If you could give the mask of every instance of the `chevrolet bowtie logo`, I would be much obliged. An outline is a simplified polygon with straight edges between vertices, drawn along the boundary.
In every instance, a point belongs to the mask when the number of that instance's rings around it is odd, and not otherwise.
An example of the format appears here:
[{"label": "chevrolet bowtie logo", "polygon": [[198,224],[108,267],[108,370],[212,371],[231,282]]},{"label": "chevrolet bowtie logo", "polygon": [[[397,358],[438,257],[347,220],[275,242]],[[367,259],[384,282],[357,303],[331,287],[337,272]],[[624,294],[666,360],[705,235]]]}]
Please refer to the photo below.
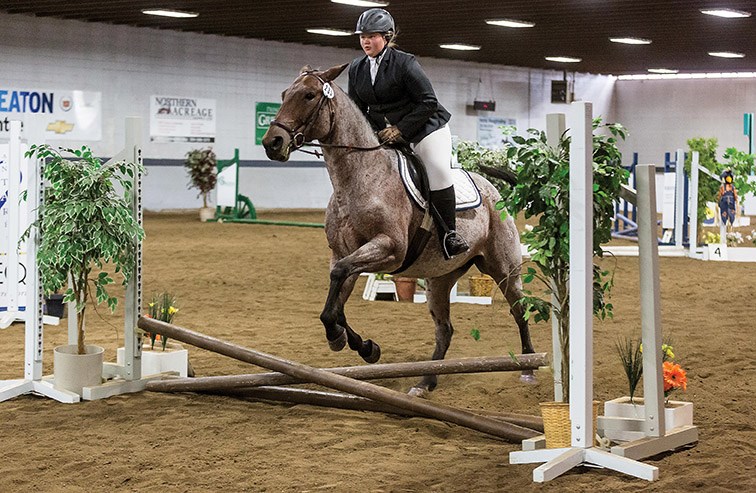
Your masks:
[{"label": "chevrolet bowtie logo", "polygon": [[74,124],[69,123],[63,120],[58,120],[54,122],[49,124],[45,130],[54,132],[57,134],[63,134],[72,131],[74,127]]}]

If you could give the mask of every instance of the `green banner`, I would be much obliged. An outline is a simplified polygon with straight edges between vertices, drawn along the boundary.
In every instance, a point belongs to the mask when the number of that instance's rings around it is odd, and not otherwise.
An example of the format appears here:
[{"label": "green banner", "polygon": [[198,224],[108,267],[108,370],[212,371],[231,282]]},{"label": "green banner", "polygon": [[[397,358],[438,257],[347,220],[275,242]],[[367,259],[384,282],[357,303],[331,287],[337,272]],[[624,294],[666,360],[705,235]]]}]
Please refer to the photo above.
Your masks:
[{"label": "green banner", "polygon": [[256,105],[256,116],[255,139],[255,145],[262,145],[262,139],[270,125],[270,123],[275,117],[281,105],[280,103],[257,102]]}]

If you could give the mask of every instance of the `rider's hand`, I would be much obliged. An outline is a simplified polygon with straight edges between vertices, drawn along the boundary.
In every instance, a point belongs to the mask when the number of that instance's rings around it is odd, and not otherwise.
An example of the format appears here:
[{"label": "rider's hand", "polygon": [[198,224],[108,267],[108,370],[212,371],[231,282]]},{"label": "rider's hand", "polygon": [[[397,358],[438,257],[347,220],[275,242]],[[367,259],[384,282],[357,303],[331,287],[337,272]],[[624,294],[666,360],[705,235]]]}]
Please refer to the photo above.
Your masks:
[{"label": "rider's hand", "polygon": [[398,142],[402,136],[401,132],[396,126],[392,125],[383,129],[378,132],[378,138],[381,143],[386,143],[390,144]]}]

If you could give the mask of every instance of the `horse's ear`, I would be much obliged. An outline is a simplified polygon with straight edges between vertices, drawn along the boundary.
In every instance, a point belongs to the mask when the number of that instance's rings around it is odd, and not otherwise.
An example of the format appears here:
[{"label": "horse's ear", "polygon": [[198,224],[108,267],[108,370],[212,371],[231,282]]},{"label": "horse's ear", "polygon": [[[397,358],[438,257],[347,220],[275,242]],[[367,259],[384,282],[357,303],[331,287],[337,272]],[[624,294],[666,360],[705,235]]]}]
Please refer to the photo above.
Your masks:
[{"label": "horse's ear", "polygon": [[313,69],[309,64],[302,67],[299,72],[300,74],[313,71]]},{"label": "horse's ear", "polygon": [[348,63],[343,65],[333,67],[325,71],[321,75],[322,79],[326,82],[332,81],[338,77],[349,65]]}]

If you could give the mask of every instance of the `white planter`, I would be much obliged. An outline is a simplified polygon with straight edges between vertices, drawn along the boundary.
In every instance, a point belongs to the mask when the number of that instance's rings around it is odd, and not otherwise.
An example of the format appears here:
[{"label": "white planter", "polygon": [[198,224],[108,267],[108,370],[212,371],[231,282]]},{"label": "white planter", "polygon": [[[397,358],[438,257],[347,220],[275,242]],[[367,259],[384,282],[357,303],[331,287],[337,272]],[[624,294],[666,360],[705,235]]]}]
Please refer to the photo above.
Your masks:
[{"label": "white planter", "polygon": [[200,221],[202,222],[206,222],[215,218],[215,208],[211,207],[204,207],[199,209],[199,213]]},{"label": "white planter", "polygon": [[[611,417],[645,419],[645,408],[643,398],[634,398],[634,403],[631,403],[629,397],[623,397],[604,402],[604,416]],[[693,403],[682,401],[669,401],[666,405],[664,410],[665,426],[666,432],[685,425],[693,425]],[[613,440],[626,441],[630,441],[640,439],[645,437],[644,432],[634,431],[627,431],[606,429],[605,432],[605,437]]]},{"label": "white planter", "polygon": [[69,391],[82,395],[82,388],[100,385],[102,381],[103,359],[104,348],[90,344],[85,346],[86,355],[78,355],[78,348],[76,344],[54,347],[54,371],[53,384],[55,388]]},{"label": "white planter", "polygon": [[[148,344],[142,351],[142,377],[170,371],[177,372],[182,377],[187,377],[188,361],[188,350],[184,349],[183,346],[177,343],[168,343],[165,351],[163,351],[159,341],[156,341],[154,349],[150,349]],[[124,365],[125,348],[117,348],[117,364]]]}]

